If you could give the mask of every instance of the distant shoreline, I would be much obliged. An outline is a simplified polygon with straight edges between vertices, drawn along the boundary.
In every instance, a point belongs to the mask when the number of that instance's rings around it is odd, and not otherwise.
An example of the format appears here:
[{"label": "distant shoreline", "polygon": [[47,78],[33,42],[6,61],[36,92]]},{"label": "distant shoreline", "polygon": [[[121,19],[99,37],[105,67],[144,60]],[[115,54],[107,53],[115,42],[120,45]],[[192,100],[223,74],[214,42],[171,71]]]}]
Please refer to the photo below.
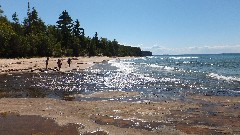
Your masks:
[{"label": "distant shoreline", "polygon": [[194,55],[240,55],[240,53],[217,53],[215,54],[162,54],[154,55],[154,54],[151,56],[181,56]]}]

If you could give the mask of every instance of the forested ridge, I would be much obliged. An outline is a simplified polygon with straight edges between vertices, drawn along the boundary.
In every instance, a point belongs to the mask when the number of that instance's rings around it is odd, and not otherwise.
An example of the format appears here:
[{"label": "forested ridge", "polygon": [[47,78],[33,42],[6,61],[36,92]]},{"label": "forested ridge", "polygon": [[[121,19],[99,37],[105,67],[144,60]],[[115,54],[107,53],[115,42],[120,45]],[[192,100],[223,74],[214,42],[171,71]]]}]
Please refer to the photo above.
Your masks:
[{"label": "forested ridge", "polygon": [[73,56],[141,56],[142,52],[139,47],[135,47],[120,45],[115,39],[112,41],[105,38],[99,38],[97,31],[93,37],[85,36],[84,30],[86,29],[80,27],[80,21],[77,19],[74,21],[66,10],[59,14],[59,18],[56,18],[56,25],[46,25],[44,21],[38,16],[38,12],[35,8],[31,8],[29,2],[26,16],[23,22],[19,22],[18,16],[16,12],[12,14],[12,21],[8,20],[0,6],[0,57],[3,58],[31,57],[43,57],[47,56],[50,57]]}]

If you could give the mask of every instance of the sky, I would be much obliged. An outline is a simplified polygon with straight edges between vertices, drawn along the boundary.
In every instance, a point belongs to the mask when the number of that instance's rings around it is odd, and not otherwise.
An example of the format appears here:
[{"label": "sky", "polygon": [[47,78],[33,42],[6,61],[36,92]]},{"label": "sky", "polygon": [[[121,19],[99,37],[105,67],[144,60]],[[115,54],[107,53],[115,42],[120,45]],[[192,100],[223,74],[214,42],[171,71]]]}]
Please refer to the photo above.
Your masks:
[{"label": "sky", "polygon": [[116,39],[121,44],[139,47],[143,50],[152,51],[154,55],[169,54],[205,54],[228,53],[240,53],[240,0],[0,0],[0,5],[1,5],[5,15],[11,20],[12,13],[16,12],[21,22],[27,15],[27,3],[30,2],[30,7],[34,7],[38,12],[40,18],[47,24],[55,25],[57,20],[62,11],[67,10],[74,21],[78,19],[81,25],[85,30],[86,36],[94,37],[95,32],[99,32],[97,36],[107,38],[110,40]]}]

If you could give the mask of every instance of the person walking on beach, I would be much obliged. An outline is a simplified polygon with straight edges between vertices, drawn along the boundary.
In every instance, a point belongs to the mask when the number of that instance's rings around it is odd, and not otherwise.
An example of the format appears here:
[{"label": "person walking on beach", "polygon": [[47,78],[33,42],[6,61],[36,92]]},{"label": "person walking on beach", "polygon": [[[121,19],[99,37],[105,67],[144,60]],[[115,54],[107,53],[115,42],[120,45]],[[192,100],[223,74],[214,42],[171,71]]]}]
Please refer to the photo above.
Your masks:
[{"label": "person walking on beach", "polygon": [[57,64],[60,72],[61,66],[62,64],[60,59],[58,59]]},{"label": "person walking on beach", "polygon": [[70,59],[69,57],[67,62],[70,68],[71,61],[71,57]]},{"label": "person walking on beach", "polygon": [[47,57],[46,64],[46,68],[47,70],[48,66],[49,57]]}]

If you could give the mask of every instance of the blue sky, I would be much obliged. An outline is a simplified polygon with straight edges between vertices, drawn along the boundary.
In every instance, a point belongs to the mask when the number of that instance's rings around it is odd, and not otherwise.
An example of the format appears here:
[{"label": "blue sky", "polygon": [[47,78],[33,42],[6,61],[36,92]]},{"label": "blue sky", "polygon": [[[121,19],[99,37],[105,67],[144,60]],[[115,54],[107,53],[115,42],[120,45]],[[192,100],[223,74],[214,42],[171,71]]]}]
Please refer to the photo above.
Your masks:
[{"label": "blue sky", "polygon": [[88,36],[94,36],[95,32],[98,32],[99,37],[105,37],[111,40],[116,39],[122,44],[141,47],[144,50],[149,50],[156,54],[172,54],[205,53],[240,53],[240,0],[66,0],[68,1],[60,0],[1,0],[0,3],[5,14],[10,20],[13,13],[16,11],[21,22],[27,14],[27,2],[30,1],[30,6],[35,8],[38,12],[41,19],[47,24],[55,24],[59,16],[63,10],[67,10],[72,18],[73,20],[80,19],[81,27],[85,28],[86,34]]}]

